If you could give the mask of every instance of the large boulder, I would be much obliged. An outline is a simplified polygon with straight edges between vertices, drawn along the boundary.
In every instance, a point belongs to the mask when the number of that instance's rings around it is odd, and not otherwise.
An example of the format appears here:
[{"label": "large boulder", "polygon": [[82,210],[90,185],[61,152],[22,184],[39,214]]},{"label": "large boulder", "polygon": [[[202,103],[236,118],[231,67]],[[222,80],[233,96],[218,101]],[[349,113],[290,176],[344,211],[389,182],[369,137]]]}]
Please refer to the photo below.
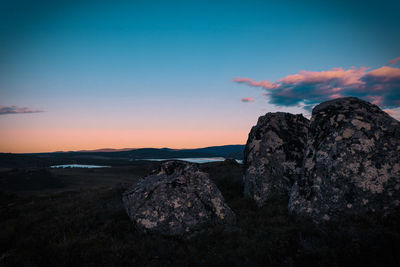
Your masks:
[{"label": "large boulder", "polygon": [[269,199],[275,196],[288,196],[292,186],[298,175],[300,174],[307,137],[309,124],[309,120],[301,115],[295,115],[287,113],[278,112],[276,113],[269,113],[259,118],[257,124],[252,128],[248,138],[244,153],[244,192],[245,196],[254,199],[260,207]]},{"label": "large boulder", "polygon": [[170,236],[186,236],[195,232],[217,225],[234,225],[236,222],[236,218],[233,212],[224,201],[223,197],[217,187],[209,178],[208,174],[201,171],[194,164],[178,161],[169,161],[161,165],[160,169],[151,175],[141,180],[126,191],[123,195],[123,202],[126,210],[130,218],[136,225],[137,229],[146,232],[155,233]]},{"label": "large boulder", "polygon": [[289,205],[289,211],[299,215],[310,216],[317,222],[345,217],[346,213],[354,215],[380,213],[384,215],[396,209],[400,203],[400,123],[381,110],[377,106],[354,97],[348,97],[325,102],[318,105],[313,109],[308,141],[301,178],[293,185]]}]

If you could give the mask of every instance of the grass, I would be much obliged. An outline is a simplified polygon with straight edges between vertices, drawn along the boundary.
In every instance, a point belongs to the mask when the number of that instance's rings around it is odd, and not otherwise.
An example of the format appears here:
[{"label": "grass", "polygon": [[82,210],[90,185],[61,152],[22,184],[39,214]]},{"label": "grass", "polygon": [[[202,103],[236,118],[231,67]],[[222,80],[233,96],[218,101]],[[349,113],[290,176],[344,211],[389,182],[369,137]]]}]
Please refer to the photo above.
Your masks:
[{"label": "grass", "polygon": [[[43,184],[34,194],[32,190],[27,194],[17,190],[18,195],[9,193],[0,193],[0,266],[195,266],[341,266],[351,264],[357,266],[399,266],[399,218],[395,216],[386,219],[378,218],[351,218],[351,222],[318,226],[308,221],[300,221],[290,216],[287,211],[287,199],[272,199],[263,208],[258,208],[253,201],[244,198],[242,194],[242,165],[219,163],[201,164],[202,170],[207,171],[220,189],[227,202],[237,215],[238,223],[237,227],[226,229],[216,228],[195,236],[188,240],[151,235],[144,235],[136,231],[123,209],[121,195],[126,188],[150,169],[154,165],[141,165],[98,170],[49,170],[51,178],[59,179],[61,188],[50,188]],[[76,182],[84,178],[83,186],[79,187]]]}]

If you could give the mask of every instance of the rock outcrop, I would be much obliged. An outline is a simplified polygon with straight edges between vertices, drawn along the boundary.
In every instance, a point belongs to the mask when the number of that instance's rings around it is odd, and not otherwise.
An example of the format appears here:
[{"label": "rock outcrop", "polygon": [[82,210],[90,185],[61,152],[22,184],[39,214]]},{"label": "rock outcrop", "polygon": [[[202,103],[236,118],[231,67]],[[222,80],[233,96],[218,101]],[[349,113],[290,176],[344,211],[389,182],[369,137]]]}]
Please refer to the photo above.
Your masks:
[{"label": "rock outcrop", "polygon": [[400,205],[400,122],[394,119],[374,105],[356,98],[348,97],[325,102],[318,105],[313,109],[303,169],[300,179],[297,180],[292,189],[289,205],[289,210],[295,214],[312,217],[314,221],[320,222],[325,220],[338,219],[347,214],[362,214],[377,213],[388,214]]},{"label": "rock outcrop", "polygon": [[302,164],[304,151],[307,140],[307,136],[309,124],[309,120],[301,115],[295,115],[287,113],[278,112],[276,113],[268,113],[258,119],[257,125],[252,128],[248,138],[244,153],[244,192],[245,196],[254,199],[259,206],[263,205],[265,201],[276,195],[283,195],[287,197],[295,180],[300,173]]},{"label": "rock outcrop", "polygon": [[177,161],[168,161],[162,165],[158,171],[140,181],[129,189],[123,194],[123,202],[126,210],[130,218],[135,224],[138,229],[144,232],[156,233],[168,236],[186,236],[198,231],[217,225],[234,225],[236,222],[236,218],[233,212],[224,201],[223,197],[217,187],[209,178],[208,174],[201,171],[194,164]]}]

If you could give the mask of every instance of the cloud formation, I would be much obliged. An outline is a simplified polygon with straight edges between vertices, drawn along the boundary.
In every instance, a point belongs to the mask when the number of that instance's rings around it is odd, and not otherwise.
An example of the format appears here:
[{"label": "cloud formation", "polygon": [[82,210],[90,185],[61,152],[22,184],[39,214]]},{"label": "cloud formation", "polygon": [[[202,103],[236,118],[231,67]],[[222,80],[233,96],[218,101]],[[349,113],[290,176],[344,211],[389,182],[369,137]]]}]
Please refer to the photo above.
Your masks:
[{"label": "cloud formation", "polygon": [[399,108],[389,109],[388,109],[383,110],[394,118],[397,118],[395,119],[400,120],[400,106]]},{"label": "cloud formation", "polygon": [[400,57],[398,57],[392,60],[387,64],[392,65],[394,64],[400,60]]},{"label": "cloud formation", "polygon": [[[396,68],[391,66],[384,66],[377,69],[368,71],[367,67],[346,69],[340,68],[335,68],[325,71],[301,71],[297,74],[289,75],[280,79],[275,82],[271,82],[266,80],[259,82],[253,80],[249,78],[235,78],[234,81],[263,89],[264,93],[267,97],[269,103],[279,106],[301,106],[307,110],[311,110],[314,105],[327,100],[347,96],[353,96],[361,98],[371,102],[383,108],[388,110],[400,107],[400,68]],[[391,61],[393,64],[400,59],[400,57]]]},{"label": "cloud formation", "polygon": [[241,98],[241,101],[246,103],[250,102],[254,102],[255,101],[254,98],[250,97],[243,97],[245,98]]},{"label": "cloud formation", "polygon": [[251,80],[253,79],[247,78],[236,78],[235,77],[234,82],[240,83],[244,83],[254,87],[262,87],[266,89],[273,89],[278,87],[278,86],[271,82],[265,80],[263,81],[258,82]]},{"label": "cloud formation", "polygon": [[41,110],[33,110],[26,107],[8,106],[0,106],[0,115],[17,114],[35,113],[39,113],[44,111]]}]

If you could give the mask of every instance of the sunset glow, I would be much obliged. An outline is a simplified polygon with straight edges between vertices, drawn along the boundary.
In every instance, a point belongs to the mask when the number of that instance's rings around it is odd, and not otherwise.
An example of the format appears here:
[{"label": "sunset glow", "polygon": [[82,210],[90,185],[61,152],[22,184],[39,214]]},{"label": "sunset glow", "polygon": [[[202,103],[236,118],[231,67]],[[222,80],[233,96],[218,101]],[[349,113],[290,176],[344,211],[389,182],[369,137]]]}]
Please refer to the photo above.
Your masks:
[{"label": "sunset glow", "polygon": [[99,148],[139,148],[148,147],[161,148],[165,147],[178,148],[197,148],[216,145],[237,144],[242,144],[247,137],[248,131],[230,130],[167,130],[163,131],[147,130],[142,131],[128,130],[102,130],[92,129],[88,130],[72,129],[41,129],[39,130],[21,131],[15,130],[1,131],[0,139],[8,141],[1,144],[0,150],[6,152],[24,153],[62,151],[93,150]]},{"label": "sunset glow", "polygon": [[0,133],[0,151],[13,153],[63,151],[105,148],[132,148],[155,147],[190,148],[229,144],[245,144],[248,134],[258,117],[268,112],[281,111],[309,115],[313,106],[319,102],[344,96],[355,96],[373,102],[399,120],[400,89],[400,20],[395,8],[387,4],[366,4],[361,6],[355,2],[313,4],[308,2],[272,3],[268,1],[134,1],[130,3],[122,1],[82,1],[78,4],[65,1],[38,1],[34,6],[17,1],[3,1],[0,10]]}]

